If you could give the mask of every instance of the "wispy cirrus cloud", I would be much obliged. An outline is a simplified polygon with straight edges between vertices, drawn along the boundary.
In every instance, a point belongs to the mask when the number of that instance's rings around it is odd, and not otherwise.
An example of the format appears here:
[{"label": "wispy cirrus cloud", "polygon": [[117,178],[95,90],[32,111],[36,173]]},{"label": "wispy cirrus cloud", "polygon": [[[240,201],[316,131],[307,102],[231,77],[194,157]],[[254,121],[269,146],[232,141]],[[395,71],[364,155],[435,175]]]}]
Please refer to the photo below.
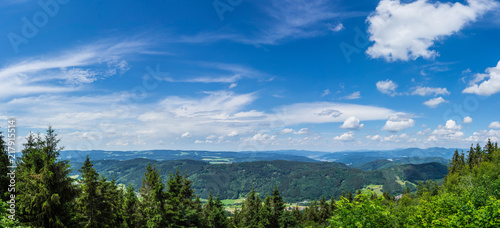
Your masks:
[{"label": "wispy cirrus cloud", "polygon": [[135,41],[109,42],[105,41],[69,49],[52,55],[28,58],[8,64],[0,68],[0,79],[3,83],[0,86],[0,98],[24,95],[47,93],[58,93],[79,90],[81,85],[91,83],[99,79],[105,78],[119,73],[122,74],[129,70],[128,62],[125,59],[126,56],[140,52],[148,46],[147,42]]},{"label": "wispy cirrus cloud", "polygon": [[[270,75],[250,67],[238,64],[223,63],[211,62],[197,62],[192,65],[197,66],[202,68],[198,71],[203,71],[202,76],[196,75],[198,76],[171,77],[164,77],[163,80],[170,82],[180,82],[203,83],[223,83],[232,84],[242,79],[254,79],[268,81],[276,76]],[[208,71],[212,72],[214,73],[205,73]],[[232,86],[235,87],[236,85]]]},{"label": "wispy cirrus cloud", "polygon": [[248,34],[236,33],[231,30],[225,30],[214,32],[206,32],[191,36],[184,36],[173,42],[194,43],[205,43],[216,42],[222,40],[228,40],[240,43],[255,45],[276,45],[290,40],[315,37],[326,34],[329,32],[338,32],[345,28],[342,23],[337,20],[342,19],[366,16],[368,12],[347,12],[338,10],[339,6],[331,1],[325,0],[312,0],[308,1],[294,0],[273,0],[271,1],[265,1],[265,4],[259,4],[263,1],[257,1],[254,3],[256,8],[260,10],[260,16],[253,17],[248,25],[251,29],[251,33]]}]

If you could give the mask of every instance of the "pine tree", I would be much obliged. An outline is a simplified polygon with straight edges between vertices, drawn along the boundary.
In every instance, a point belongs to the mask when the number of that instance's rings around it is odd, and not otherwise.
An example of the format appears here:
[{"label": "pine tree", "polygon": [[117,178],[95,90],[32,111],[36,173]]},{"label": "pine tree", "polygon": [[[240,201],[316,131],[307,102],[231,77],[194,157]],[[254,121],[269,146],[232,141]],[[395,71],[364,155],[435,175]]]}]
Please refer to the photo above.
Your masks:
[{"label": "pine tree", "polygon": [[461,169],[461,165],[460,156],[457,149],[454,153],[452,159],[448,168],[448,169],[451,174],[459,172]]},{"label": "pine tree", "polygon": [[476,165],[479,166],[485,159],[485,155],[483,150],[482,149],[482,148],[478,142],[476,145],[475,152],[477,161],[476,159]]},{"label": "pine tree", "polygon": [[163,183],[159,172],[154,165],[152,167],[150,163],[146,168],[145,178],[143,178],[142,185],[140,189],[140,193],[143,198],[141,205],[141,215],[144,219],[144,222],[147,227],[167,227],[168,225],[167,214],[165,205],[166,197],[164,190],[165,187]]},{"label": "pine tree", "polygon": [[184,208],[184,204],[183,206],[180,198],[182,186],[182,177],[178,169],[177,169],[175,174],[170,173],[169,178],[167,182],[167,190],[165,195],[166,203],[167,210],[166,210],[168,221],[168,223],[174,226],[181,226],[186,223],[185,213]]},{"label": "pine tree", "polygon": [[280,221],[285,209],[285,203],[282,198],[277,187],[278,186],[275,186],[272,194],[271,201],[271,207],[272,215],[270,221],[270,225],[273,227],[280,227],[281,225]]},{"label": "pine tree", "polygon": [[315,200],[311,202],[308,208],[305,209],[305,216],[306,220],[316,222],[320,222],[321,218],[320,220],[319,209],[318,204],[316,200]]},{"label": "pine tree", "polygon": [[276,227],[280,227],[278,226],[272,226],[271,224],[271,220],[273,220],[272,208],[271,203],[271,199],[267,194],[265,200],[264,198],[264,203],[261,209],[260,209],[258,218],[259,222],[259,227],[269,228]]},{"label": "pine tree", "polygon": [[18,185],[19,189],[18,193],[19,219],[27,225],[38,227],[60,227],[73,226],[72,220],[73,216],[74,201],[78,193],[76,186],[72,184],[73,179],[68,176],[71,170],[68,161],[58,160],[59,151],[63,149],[58,147],[59,140],[54,130],[49,126],[44,139],[39,136],[34,136],[30,133],[22,151],[23,155],[19,162],[16,172],[18,172]]},{"label": "pine tree", "polygon": [[241,222],[240,226],[245,227],[258,227],[259,221],[258,221],[260,209],[261,209],[261,200],[259,196],[257,196],[253,188],[250,193],[249,192],[247,196],[244,203],[243,202],[241,212],[239,216],[241,217]]},{"label": "pine tree", "polygon": [[492,156],[495,150],[495,146],[494,145],[489,138],[488,141],[484,149],[485,156],[485,160],[487,161],[491,161],[492,160]]},{"label": "pine tree", "polygon": [[330,207],[329,206],[324,196],[323,195],[319,203],[319,216],[320,222],[324,223],[331,215]]},{"label": "pine tree", "polygon": [[472,144],[469,150],[467,161],[468,164],[470,169],[471,169],[476,166],[476,159],[477,157],[475,151],[473,147],[473,146]]},{"label": "pine tree", "polygon": [[125,196],[123,202],[123,227],[128,228],[133,228],[140,227],[139,215],[138,210],[139,212],[139,203],[135,192],[133,187],[130,183],[126,188]]},{"label": "pine tree", "polygon": [[4,137],[1,131],[0,134],[0,185],[0,197],[3,201],[7,201],[10,200],[10,194],[8,191],[10,182],[10,178],[6,175],[10,171],[8,167],[12,165],[9,158],[8,153],[6,142],[4,141]]},{"label": "pine tree", "polygon": [[332,196],[330,200],[329,207],[330,205],[330,211],[333,213],[336,209],[336,205],[334,197]]},{"label": "pine tree", "polygon": [[107,222],[103,215],[102,204],[104,200],[100,192],[99,174],[98,174],[89,158],[88,154],[86,159],[79,171],[81,173],[81,177],[80,181],[82,192],[80,197],[77,201],[77,206],[78,210],[77,217],[83,227],[105,227]]}]

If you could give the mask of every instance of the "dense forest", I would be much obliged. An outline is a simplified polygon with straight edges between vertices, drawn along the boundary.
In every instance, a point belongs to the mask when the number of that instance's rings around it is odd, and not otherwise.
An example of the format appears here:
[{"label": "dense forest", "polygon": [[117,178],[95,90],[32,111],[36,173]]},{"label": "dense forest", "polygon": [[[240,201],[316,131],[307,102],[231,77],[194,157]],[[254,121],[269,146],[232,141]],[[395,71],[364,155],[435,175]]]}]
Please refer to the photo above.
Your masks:
[{"label": "dense forest", "polygon": [[[344,192],[352,192],[369,185],[378,185],[382,190],[394,195],[401,194],[408,185],[414,191],[418,181],[424,181],[428,179],[437,180],[443,179],[447,172],[447,165],[440,163],[412,164],[404,164],[393,162],[394,166],[384,165],[376,170],[366,171],[350,167],[342,163],[330,162],[301,162],[280,160],[248,162],[228,164],[211,164],[207,162],[190,160],[158,161],[146,159],[133,159],[124,161],[110,160],[101,160],[93,161],[94,167],[98,173],[103,175],[109,179],[115,178],[117,183],[126,185],[131,184],[136,190],[141,187],[144,173],[148,164],[156,165],[161,175],[165,177],[179,169],[182,174],[186,174],[192,182],[192,188],[199,197],[207,199],[211,191],[215,195],[219,195],[221,199],[236,199],[244,197],[252,188],[259,194],[264,195],[272,191],[276,185],[284,199],[288,202],[296,202],[317,199],[324,195],[338,197]],[[71,162],[72,167],[81,167],[84,162]],[[78,170],[71,171],[72,176],[80,175]]]},{"label": "dense forest", "polygon": [[[380,196],[367,189],[344,193],[337,197],[326,198],[322,197],[301,208],[287,206],[277,185],[265,195],[252,190],[244,195],[245,199],[240,208],[230,211],[225,210],[220,197],[209,193],[208,198],[204,203],[193,191],[193,181],[189,179],[178,170],[169,174],[166,180],[162,179],[161,170],[154,164],[147,165],[140,188],[136,189],[131,185],[125,188],[118,187],[114,179],[109,180],[97,172],[91,160],[87,158],[78,170],[80,177],[77,181],[70,177],[71,168],[68,161],[59,159],[61,149],[58,145],[59,140],[53,129],[49,128],[44,137],[30,135],[22,151],[22,157],[17,160],[15,195],[15,216],[13,216],[11,192],[7,192],[10,177],[3,175],[0,180],[0,227],[7,227],[268,227],[498,227],[500,223],[500,151],[497,145],[489,142],[483,147],[477,145],[466,152],[455,151],[448,170],[448,174],[441,185],[434,181],[418,182],[415,192],[408,188],[404,190],[403,194],[396,197],[386,192]],[[4,140],[0,136],[0,172],[8,173],[9,162]]]}]

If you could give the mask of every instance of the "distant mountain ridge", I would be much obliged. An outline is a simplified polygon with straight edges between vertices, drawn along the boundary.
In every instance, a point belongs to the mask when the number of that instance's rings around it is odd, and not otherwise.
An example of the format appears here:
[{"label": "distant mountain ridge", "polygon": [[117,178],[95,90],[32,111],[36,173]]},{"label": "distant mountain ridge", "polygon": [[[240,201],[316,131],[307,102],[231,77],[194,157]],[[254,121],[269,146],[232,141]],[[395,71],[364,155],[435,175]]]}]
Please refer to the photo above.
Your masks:
[{"label": "distant mountain ridge", "polygon": [[208,151],[186,150],[155,150],[133,151],[111,151],[97,150],[87,151],[67,150],[61,152],[61,159],[67,159],[75,162],[84,161],[87,153],[92,160],[128,160],[138,158],[145,158],[159,161],[168,160],[183,160],[187,159],[191,160],[206,161],[213,164],[222,163],[235,163],[257,161],[268,161],[279,160],[309,162],[318,162],[323,161],[334,162],[338,162],[353,166],[362,164],[382,159],[397,159],[415,157],[421,158],[438,157],[445,159],[451,159],[455,149],[434,147],[425,149],[415,148],[396,149],[392,150],[352,151],[328,152],[299,150],[254,151],[244,151],[240,152],[224,151]]}]

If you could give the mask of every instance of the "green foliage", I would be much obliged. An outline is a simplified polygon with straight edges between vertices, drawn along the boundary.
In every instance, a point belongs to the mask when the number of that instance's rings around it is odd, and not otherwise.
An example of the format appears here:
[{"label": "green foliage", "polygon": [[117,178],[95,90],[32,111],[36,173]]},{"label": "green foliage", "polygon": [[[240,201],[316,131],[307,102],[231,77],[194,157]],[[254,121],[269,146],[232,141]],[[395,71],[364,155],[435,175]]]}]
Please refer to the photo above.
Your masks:
[{"label": "green foliage", "polygon": [[139,202],[137,198],[136,194],[132,185],[129,184],[127,187],[124,198],[122,206],[123,214],[123,225],[121,225],[125,228],[133,228],[140,227],[139,208]]},{"label": "green foliage", "polygon": [[[157,161],[141,159],[122,161],[93,161],[98,172],[108,177],[115,175],[118,183],[127,184],[131,183],[137,190],[140,186],[148,162],[155,164],[161,171],[161,176],[168,177],[170,172],[175,173],[177,169],[186,173],[191,182],[191,188],[202,198],[206,199],[211,191],[223,199],[237,199],[252,189],[261,195],[270,194],[276,186],[280,189],[280,193],[284,200],[290,202],[317,199],[323,195],[328,197],[332,196],[336,197],[340,196],[342,191],[351,192],[371,184],[383,185],[383,190],[394,195],[402,193],[404,189],[396,180],[409,181],[413,183],[430,179],[442,179],[448,173],[447,166],[440,163],[417,164],[401,165],[385,169],[366,171],[350,168],[342,164],[333,162],[323,163],[312,163],[285,161],[270,161],[211,165],[204,162],[187,160],[167,161]],[[413,189],[413,184],[409,186]]]},{"label": "green foliage", "polygon": [[383,197],[376,197],[373,201],[371,198],[374,193],[369,190],[368,191],[359,195],[356,195],[355,199],[351,203],[347,198],[343,198],[339,201],[336,204],[337,209],[334,216],[329,221],[329,227],[388,227],[392,218],[391,214],[382,205]]},{"label": "green foliage", "polygon": [[27,143],[24,146],[23,155],[19,162],[16,172],[17,172],[18,194],[16,198],[18,198],[17,205],[19,209],[18,219],[25,224],[38,227],[63,227],[71,225],[74,217],[74,201],[78,193],[77,187],[72,184],[72,180],[68,175],[70,171],[69,166],[67,161],[58,160],[59,152],[62,149],[57,146],[59,141],[57,135],[51,127],[49,127],[43,140],[39,135],[35,137],[31,134],[27,139]]},{"label": "green foliage", "polygon": [[10,193],[8,191],[10,179],[6,174],[9,172],[8,166],[10,166],[11,165],[10,160],[8,154],[7,146],[3,135],[1,131],[0,133],[0,185],[0,199],[7,201],[9,198]]},{"label": "green foliage", "polygon": [[[467,154],[455,152],[448,168],[439,163],[432,163],[398,166],[366,172],[337,164],[286,162],[282,161],[245,163],[226,165],[208,165],[202,162],[184,161],[150,164],[145,167],[128,161],[127,170],[134,170],[143,176],[139,199],[132,184],[125,190],[118,188],[114,178],[110,181],[99,174],[88,156],[79,169],[81,178],[76,185],[68,176],[70,172],[68,162],[59,160],[58,138],[50,126],[45,137],[30,135],[27,139],[17,170],[18,180],[17,221],[8,219],[7,204],[0,199],[0,227],[30,226],[35,227],[200,227],[204,228],[247,227],[251,228],[306,227],[500,227],[500,149],[489,140],[483,149],[480,145],[472,146]],[[241,196],[246,188],[252,189],[245,197],[240,209],[236,209],[230,218],[218,194],[215,200],[209,191],[207,203],[203,204],[194,191],[204,187],[203,193],[211,189],[229,195]],[[390,179],[395,180],[402,177],[417,184],[416,193],[411,193],[410,184],[391,191],[404,193],[396,197],[386,190],[380,197],[369,190],[360,190],[368,183],[378,182],[385,190],[397,187],[386,183]],[[303,208],[285,206],[285,194],[292,199],[304,195],[313,197],[323,193],[330,195],[332,200],[327,201],[324,196]],[[162,180],[162,172],[156,165],[175,171],[170,173],[165,185]],[[436,180],[443,171],[448,173],[441,187]],[[258,194],[271,193],[262,200]],[[186,168],[186,172],[182,177],[179,168]],[[217,180],[217,185],[207,185]],[[337,195],[341,195],[338,201],[334,200]],[[3,143],[0,136],[0,150]],[[188,173],[194,174],[188,180]],[[136,171],[142,166],[144,171]],[[190,164],[185,166],[171,164]],[[253,186],[260,187],[255,191]]]}]

